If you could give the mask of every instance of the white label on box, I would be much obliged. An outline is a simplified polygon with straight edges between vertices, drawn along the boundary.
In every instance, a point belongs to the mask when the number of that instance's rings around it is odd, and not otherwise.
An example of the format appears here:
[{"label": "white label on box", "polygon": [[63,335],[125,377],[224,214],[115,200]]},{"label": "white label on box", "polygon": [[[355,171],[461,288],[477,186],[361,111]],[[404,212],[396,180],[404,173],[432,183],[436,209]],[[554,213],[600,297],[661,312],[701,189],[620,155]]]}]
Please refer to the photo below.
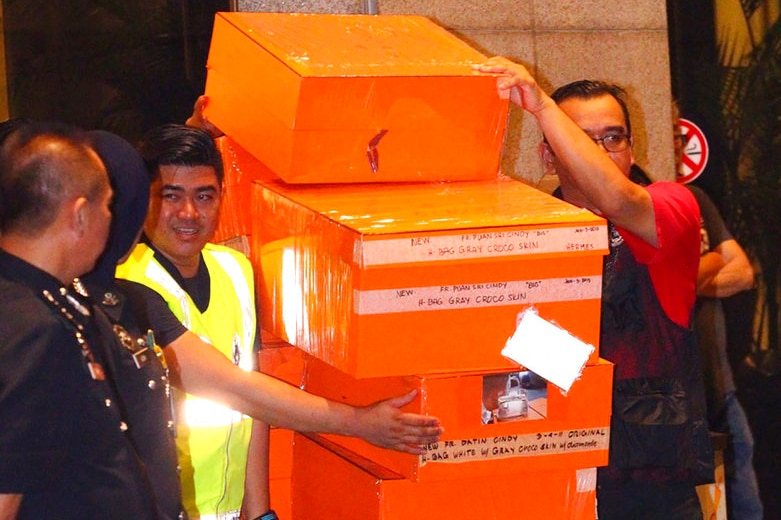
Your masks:
[{"label": "white label on box", "polygon": [[561,388],[565,392],[569,391],[572,384],[581,374],[583,367],[595,348],[574,337],[565,330],[540,317],[534,308],[530,308],[523,312],[515,332],[502,350],[502,355],[509,358]]},{"label": "white label on box", "polygon": [[356,242],[355,261],[363,267],[394,264],[504,257],[537,254],[554,254],[607,249],[607,227],[603,225],[590,225],[586,226],[531,229],[482,231],[478,230],[467,233],[432,235],[403,238],[368,240],[364,239]]},{"label": "white label on box", "polygon": [[474,308],[533,304],[549,302],[568,301],[600,298],[602,277],[598,275],[590,276],[512,281],[391,289],[354,291],[355,309],[356,314],[365,315],[405,312]]},{"label": "white label on box", "polygon": [[595,428],[567,430],[559,431],[511,435],[444,441],[428,445],[426,453],[419,456],[421,466],[427,463],[455,463],[523,457],[602,451],[608,450],[609,442],[609,426]]}]

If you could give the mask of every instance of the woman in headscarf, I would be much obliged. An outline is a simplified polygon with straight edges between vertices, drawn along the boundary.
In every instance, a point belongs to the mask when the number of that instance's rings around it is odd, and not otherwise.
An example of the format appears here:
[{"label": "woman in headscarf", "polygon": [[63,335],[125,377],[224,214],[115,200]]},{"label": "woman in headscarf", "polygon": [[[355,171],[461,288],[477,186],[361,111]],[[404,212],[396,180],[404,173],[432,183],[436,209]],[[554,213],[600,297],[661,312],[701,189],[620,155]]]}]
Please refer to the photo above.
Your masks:
[{"label": "woman in headscarf", "polygon": [[[160,518],[167,520],[182,518],[181,492],[177,469],[177,454],[174,439],[174,425],[171,413],[169,379],[160,350],[155,351],[155,340],[146,323],[141,324],[136,310],[131,303],[137,299],[132,297],[142,286],[114,278],[115,266],[128,255],[137,241],[147,212],[149,197],[149,178],[143,162],[131,144],[114,134],[103,131],[91,131],[89,135],[93,147],[104,163],[114,192],[110,233],[106,246],[94,269],[81,280],[91,298],[104,310],[114,324],[113,331],[106,331],[118,338],[118,348],[114,349],[107,369],[113,373],[113,377],[128,426],[128,434],[145,466],[157,502]],[[166,329],[180,335],[185,331],[184,327],[174,318]]]}]

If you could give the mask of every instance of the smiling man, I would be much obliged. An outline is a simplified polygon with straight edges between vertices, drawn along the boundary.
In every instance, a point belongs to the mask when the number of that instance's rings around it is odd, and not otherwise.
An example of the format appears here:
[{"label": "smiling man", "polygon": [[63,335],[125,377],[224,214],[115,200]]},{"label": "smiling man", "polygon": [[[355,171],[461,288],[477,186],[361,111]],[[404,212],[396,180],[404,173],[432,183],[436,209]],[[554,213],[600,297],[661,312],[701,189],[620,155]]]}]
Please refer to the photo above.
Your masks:
[{"label": "smiling man", "polygon": [[[210,136],[201,130],[180,125],[166,125],[149,131],[139,147],[151,177],[150,204],[143,240],[116,272],[117,277],[140,283],[153,291],[134,290],[128,295],[141,321],[152,330],[159,345],[163,346],[174,386],[187,391],[176,394],[177,445],[182,474],[183,500],[191,518],[227,519],[238,518],[240,506],[243,519],[276,520],[269,504],[267,478],[266,427],[258,418],[284,428],[305,432],[321,432],[355,436],[382,447],[417,454],[424,453],[426,444],[437,442],[442,431],[437,418],[400,411],[416,396],[414,392],[359,408],[329,401],[254,370],[256,331],[253,276],[247,258],[233,250],[208,243],[217,222],[223,173],[221,159]],[[235,409],[255,418],[250,444],[247,418]],[[189,394],[219,400],[224,406]]]},{"label": "smiling man", "polygon": [[[228,248],[208,243],[218,222],[222,185],[223,170],[221,158],[209,135],[198,129],[172,124],[153,129],[140,141],[139,150],[151,175],[150,205],[142,239],[127,262],[118,268],[118,276],[143,283],[161,294],[183,325],[244,370],[254,370],[257,337],[253,275],[249,261],[241,254]],[[215,402],[177,390],[174,394],[177,425],[177,444],[184,504],[191,518],[238,519],[242,501],[251,519],[269,509],[266,458],[268,429],[265,424]]]}]

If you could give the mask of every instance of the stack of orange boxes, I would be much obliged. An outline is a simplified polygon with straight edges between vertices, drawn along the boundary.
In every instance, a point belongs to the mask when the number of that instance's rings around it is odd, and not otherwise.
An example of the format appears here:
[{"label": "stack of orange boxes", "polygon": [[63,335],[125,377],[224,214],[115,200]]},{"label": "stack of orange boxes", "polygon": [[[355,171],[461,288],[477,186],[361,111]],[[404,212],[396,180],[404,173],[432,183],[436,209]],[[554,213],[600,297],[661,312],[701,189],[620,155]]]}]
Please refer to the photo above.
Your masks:
[{"label": "stack of orange boxes", "polygon": [[353,438],[274,432],[272,467],[274,506],[299,519],[427,519],[474,514],[483,517],[594,518],[595,467],[607,463],[612,366],[594,353],[566,395],[500,354],[523,312],[530,309],[589,344],[598,344],[602,257],[607,251],[606,221],[523,184],[497,175],[508,104],[496,94],[496,77],[475,72],[472,66],[486,58],[426,18],[411,16],[318,15],[259,13],[220,13],[216,19],[208,66],[206,116],[226,133],[221,142],[226,169],[227,196],[219,239],[245,238],[257,276],[262,326],[269,341],[260,354],[263,371],[333,400],[360,406],[417,390],[417,398],[404,410],[439,416],[446,433],[422,457],[385,450]]}]

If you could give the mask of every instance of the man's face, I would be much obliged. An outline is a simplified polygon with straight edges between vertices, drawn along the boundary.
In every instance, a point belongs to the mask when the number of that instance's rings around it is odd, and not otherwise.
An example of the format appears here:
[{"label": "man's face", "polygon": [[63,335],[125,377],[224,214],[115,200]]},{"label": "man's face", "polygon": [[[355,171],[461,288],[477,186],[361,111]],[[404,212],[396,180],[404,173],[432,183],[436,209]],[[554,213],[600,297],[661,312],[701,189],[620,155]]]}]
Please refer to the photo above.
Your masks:
[{"label": "man's face", "polygon": [[145,222],[144,230],[151,241],[179,270],[184,277],[194,276],[199,260],[201,250],[211,238],[218,222],[221,188],[214,168],[210,166],[197,166],[193,167],[173,165],[161,166],[159,179],[152,183],[149,213]]},{"label": "man's face", "polygon": [[[599,97],[590,99],[570,98],[563,101],[559,104],[560,108],[582,129],[593,139],[600,139],[610,135],[627,135],[626,121],[620,105],[616,99],[607,94]],[[628,178],[633,160],[631,146],[627,146],[624,150],[617,152],[606,151],[603,144],[598,145],[604,150]],[[561,164],[556,164],[556,168],[563,168]]]}]

